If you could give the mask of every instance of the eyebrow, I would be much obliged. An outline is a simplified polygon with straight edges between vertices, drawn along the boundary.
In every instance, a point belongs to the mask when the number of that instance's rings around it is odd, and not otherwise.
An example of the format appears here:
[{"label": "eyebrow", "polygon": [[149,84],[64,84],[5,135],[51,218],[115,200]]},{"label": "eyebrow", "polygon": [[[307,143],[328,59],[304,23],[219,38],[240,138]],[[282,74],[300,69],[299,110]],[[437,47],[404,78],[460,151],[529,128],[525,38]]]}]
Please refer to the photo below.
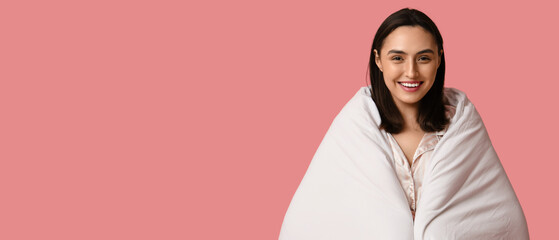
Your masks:
[{"label": "eyebrow", "polygon": [[[393,49],[387,52],[389,53],[386,54],[392,54],[390,53],[399,54],[403,54],[407,55],[407,53],[401,50],[395,50]],[[434,54],[434,51],[430,49],[425,49],[423,50],[422,50],[418,52],[417,53],[417,54],[430,53]]]}]

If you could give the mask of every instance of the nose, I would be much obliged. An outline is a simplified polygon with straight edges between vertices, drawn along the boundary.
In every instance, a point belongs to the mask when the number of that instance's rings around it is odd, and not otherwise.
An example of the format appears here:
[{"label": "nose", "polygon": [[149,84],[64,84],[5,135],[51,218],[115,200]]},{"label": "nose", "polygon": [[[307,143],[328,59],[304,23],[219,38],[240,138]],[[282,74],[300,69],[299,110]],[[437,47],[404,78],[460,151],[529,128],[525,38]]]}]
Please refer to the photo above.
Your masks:
[{"label": "nose", "polygon": [[406,77],[407,77],[411,79],[414,79],[418,77],[419,75],[418,68],[416,62],[417,61],[409,61],[406,65],[406,71],[405,69]]}]

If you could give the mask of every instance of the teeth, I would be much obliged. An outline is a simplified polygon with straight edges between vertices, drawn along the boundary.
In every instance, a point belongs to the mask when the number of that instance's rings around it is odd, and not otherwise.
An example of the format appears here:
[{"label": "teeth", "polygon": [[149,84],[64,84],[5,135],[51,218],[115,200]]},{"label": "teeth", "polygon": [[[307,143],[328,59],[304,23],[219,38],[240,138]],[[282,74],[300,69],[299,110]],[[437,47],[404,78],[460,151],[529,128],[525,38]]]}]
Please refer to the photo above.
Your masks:
[{"label": "teeth", "polygon": [[417,83],[401,83],[403,86],[412,88],[417,87],[421,84]]}]

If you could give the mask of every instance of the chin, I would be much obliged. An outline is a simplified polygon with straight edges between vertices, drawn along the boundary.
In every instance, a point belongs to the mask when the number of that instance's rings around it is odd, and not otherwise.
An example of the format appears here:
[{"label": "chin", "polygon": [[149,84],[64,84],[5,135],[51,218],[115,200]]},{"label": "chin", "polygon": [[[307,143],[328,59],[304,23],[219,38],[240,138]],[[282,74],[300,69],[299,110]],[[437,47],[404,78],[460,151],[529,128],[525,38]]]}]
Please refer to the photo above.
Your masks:
[{"label": "chin", "polygon": [[425,95],[423,95],[420,97],[409,98],[403,99],[399,99],[400,102],[411,105],[418,104]]}]

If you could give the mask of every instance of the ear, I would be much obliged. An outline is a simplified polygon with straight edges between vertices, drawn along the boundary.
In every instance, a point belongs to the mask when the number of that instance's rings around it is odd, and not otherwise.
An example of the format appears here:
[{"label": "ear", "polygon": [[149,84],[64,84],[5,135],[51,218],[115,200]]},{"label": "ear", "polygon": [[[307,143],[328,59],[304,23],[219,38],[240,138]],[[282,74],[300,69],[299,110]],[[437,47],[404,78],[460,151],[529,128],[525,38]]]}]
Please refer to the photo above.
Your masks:
[{"label": "ear", "polygon": [[380,60],[380,57],[378,52],[375,48],[373,51],[374,51],[375,58],[375,62],[377,66],[380,70],[381,72],[383,71],[382,64]]},{"label": "ear", "polygon": [[439,67],[442,61],[443,50],[441,48],[438,59],[437,68]]}]

